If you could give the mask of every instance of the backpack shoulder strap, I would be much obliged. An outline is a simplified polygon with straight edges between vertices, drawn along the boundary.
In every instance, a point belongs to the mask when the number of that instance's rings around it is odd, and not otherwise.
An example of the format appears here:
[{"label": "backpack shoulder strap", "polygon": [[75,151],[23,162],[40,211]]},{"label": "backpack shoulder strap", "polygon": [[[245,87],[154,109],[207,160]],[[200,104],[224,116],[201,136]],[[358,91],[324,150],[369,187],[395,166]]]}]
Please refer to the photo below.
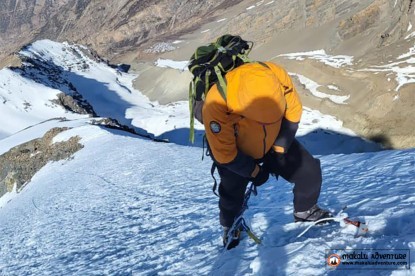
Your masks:
[{"label": "backpack shoulder strap", "polygon": [[256,61],[256,62],[265,67],[269,69],[272,69],[265,63],[260,61]]},{"label": "backpack shoulder strap", "polygon": [[219,91],[221,95],[225,101],[226,103],[227,99],[227,84],[226,77],[225,79],[222,75],[222,73],[220,69],[219,66],[215,66],[214,68],[216,76],[217,76],[219,82],[217,86]]}]

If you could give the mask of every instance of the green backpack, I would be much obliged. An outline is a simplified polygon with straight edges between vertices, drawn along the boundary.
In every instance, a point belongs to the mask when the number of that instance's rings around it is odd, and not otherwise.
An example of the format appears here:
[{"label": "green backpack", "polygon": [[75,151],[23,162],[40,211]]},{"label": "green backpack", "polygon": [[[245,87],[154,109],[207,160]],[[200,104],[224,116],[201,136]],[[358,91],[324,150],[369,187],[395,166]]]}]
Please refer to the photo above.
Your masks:
[{"label": "green backpack", "polygon": [[204,100],[207,92],[215,84],[217,84],[218,89],[224,99],[226,100],[226,80],[224,76],[228,72],[245,63],[252,62],[248,59],[248,55],[254,43],[243,40],[240,36],[234,36],[227,34],[218,38],[215,43],[211,43],[207,45],[198,47],[190,60],[188,67],[194,77],[190,84],[189,89],[190,128],[190,141],[194,143],[194,106],[195,102]]}]

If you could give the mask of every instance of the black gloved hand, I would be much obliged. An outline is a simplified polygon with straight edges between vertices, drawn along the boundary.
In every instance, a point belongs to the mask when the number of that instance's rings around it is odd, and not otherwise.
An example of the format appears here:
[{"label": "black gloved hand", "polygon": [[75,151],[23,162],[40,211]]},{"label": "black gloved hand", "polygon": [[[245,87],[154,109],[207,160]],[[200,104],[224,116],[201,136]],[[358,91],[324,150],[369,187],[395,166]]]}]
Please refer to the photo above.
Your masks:
[{"label": "black gloved hand", "polygon": [[267,162],[268,164],[268,162],[272,164],[276,162],[280,164],[281,166],[285,161],[285,153],[276,151],[273,146],[269,152],[266,157],[268,158]]},{"label": "black gloved hand", "polygon": [[256,177],[252,178],[251,180],[254,186],[258,187],[264,184],[269,178],[269,171],[265,168],[262,166],[257,165],[259,166],[259,171]]}]

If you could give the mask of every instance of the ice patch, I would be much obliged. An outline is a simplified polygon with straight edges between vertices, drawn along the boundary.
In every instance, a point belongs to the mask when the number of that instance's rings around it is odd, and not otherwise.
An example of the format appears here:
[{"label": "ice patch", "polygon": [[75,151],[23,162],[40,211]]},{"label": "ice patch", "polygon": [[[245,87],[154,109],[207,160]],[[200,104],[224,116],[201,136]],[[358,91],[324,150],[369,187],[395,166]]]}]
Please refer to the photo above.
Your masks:
[{"label": "ice patch", "polygon": [[256,3],[257,8],[258,7],[261,6],[264,2],[264,0],[262,0]]},{"label": "ice patch", "polygon": [[343,96],[331,95],[318,91],[318,88],[322,86],[320,85],[308,78],[302,75],[293,73],[290,73],[291,76],[296,76],[303,85],[316,97],[324,99],[326,98],[337,104],[346,104],[345,101],[349,99],[351,95]]},{"label": "ice patch", "polygon": [[408,53],[400,55],[397,59],[402,59],[410,57],[413,55],[415,55],[415,46],[411,48],[410,48]]},{"label": "ice patch", "polygon": [[[366,69],[362,69],[358,71],[374,72],[374,74],[378,74],[380,72],[387,72],[395,74],[395,79],[397,83],[397,88],[396,86],[395,91],[397,91],[405,85],[412,83],[415,83],[415,66],[412,64],[415,64],[415,46],[411,48],[410,47],[409,52],[401,55],[397,59],[400,61],[390,63],[384,65],[372,66]],[[389,82],[389,77],[388,80]]]},{"label": "ice patch", "polygon": [[179,70],[184,71],[188,70],[187,67],[189,63],[189,61],[176,61],[168,59],[158,59],[155,63],[155,64],[157,67],[166,68],[170,68]]},{"label": "ice patch", "polygon": [[407,39],[413,38],[411,37],[415,37],[415,31],[405,37],[405,41]]},{"label": "ice patch", "polygon": [[353,56],[339,55],[334,56],[326,54],[325,50],[315,50],[317,51],[304,52],[296,53],[282,54],[275,57],[283,57],[294,60],[303,60],[306,58],[317,60],[325,64],[333,67],[338,68],[348,65],[353,65]]},{"label": "ice patch", "polygon": [[334,85],[328,85],[327,87],[332,90],[339,91],[341,90],[336,86]]}]

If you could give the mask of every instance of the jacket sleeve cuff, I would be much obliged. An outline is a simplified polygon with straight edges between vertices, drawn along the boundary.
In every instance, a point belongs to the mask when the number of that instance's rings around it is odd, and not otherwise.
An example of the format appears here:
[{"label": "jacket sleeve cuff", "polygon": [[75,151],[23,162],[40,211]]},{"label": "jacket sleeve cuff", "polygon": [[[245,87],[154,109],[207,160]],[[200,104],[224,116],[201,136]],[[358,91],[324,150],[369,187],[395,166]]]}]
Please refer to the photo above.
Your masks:
[{"label": "jacket sleeve cuff", "polygon": [[296,123],[289,121],[288,120],[284,118],[282,122],[281,128],[277,138],[276,139],[273,146],[274,151],[281,153],[283,153],[287,152],[291,145],[295,137],[299,124],[298,122]]}]

